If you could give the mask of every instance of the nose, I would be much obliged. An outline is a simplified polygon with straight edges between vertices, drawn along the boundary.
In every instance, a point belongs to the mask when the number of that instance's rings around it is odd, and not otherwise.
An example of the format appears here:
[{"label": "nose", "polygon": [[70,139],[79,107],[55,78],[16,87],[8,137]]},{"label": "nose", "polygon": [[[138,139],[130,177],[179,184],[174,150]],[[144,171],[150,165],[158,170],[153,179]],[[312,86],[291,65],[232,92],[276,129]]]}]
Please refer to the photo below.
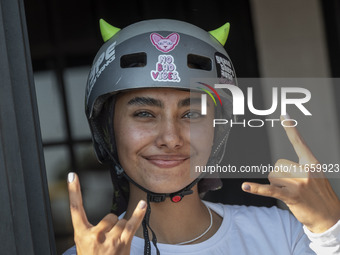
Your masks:
[{"label": "nose", "polygon": [[162,148],[167,148],[171,150],[175,150],[180,148],[182,147],[184,142],[183,139],[183,135],[181,131],[180,123],[173,119],[168,119],[170,120],[163,121],[161,125],[159,125],[159,130],[156,142],[157,147]]}]

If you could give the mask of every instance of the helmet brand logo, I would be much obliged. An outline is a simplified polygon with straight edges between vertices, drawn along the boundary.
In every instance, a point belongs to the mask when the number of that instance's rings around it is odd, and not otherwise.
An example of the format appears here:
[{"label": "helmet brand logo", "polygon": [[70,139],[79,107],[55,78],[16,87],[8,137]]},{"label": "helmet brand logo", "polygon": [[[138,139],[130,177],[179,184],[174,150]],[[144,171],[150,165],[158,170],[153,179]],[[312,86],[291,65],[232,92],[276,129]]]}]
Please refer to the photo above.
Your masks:
[{"label": "helmet brand logo", "polygon": [[105,51],[104,51],[96,58],[94,63],[91,69],[88,80],[87,93],[87,98],[89,98],[89,94],[91,93],[93,87],[96,82],[96,81],[109,64],[115,60],[115,51],[116,41],[115,41],[107,47]]},{"label": "helmet brand logo", "polygon": [[152,43],[158,50],[163,52],[166,53],[171,51],[175,48],[178,43],[180,38],[179,34],[176,33],[172,33],[166,37],[164,37],[156,33],[152,33],[150,36],[150,39]]}]

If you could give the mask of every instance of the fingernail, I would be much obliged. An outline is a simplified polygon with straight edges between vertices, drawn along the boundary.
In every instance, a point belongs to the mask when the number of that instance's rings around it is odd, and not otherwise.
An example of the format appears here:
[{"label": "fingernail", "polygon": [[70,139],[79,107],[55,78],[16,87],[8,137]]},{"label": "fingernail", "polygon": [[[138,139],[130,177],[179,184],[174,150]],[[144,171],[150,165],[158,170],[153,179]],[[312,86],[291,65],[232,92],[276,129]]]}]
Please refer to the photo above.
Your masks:
[{"label": "fingernail", "polygon": [[145,209],[146,207],[146,202],[143,200],[141,200],[138,205],[139,209]]},{"label": "fingernail", "polygon": [[71,173],[68,173],[67,181],[68,183],[72,183],[74,181],[75,177],[75,173],[73,172],[69,172]]},{"label": "fingernail", "polygon": [[248,191],[250,191],[251,187],[251,186],[247,184],[243,184],[242,186],[243,190]]},{"label": "fingernail", "polygon": [[291,119],[288,113],[285,114],[287,115],[282,115],[282,116],[285,120],[290,119]]}]

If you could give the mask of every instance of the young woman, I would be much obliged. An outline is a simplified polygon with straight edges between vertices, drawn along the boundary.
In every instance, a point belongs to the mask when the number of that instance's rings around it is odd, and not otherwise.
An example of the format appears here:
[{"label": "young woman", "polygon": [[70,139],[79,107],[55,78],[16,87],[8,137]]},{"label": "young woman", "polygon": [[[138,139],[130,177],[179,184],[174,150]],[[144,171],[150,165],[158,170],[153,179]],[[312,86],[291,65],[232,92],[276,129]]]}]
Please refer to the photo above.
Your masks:
[{"label": "young woman", "polygon": [[[101,31],[105,42],[96,57],[87,82],[86,112],[92,132],[95,149],[99,160],[110,164],[115,193],[112,211],[95,226],[89,223],[82,205],[79,180],[76,174],[70,173],[68,177],[71,212],[76,246],[68,250],[65,254],[283,254],[340,254],[340,202],[326,178],[305,174],[304,178],[287,173],[269,173],[270,184],[244,183],[242,187],[244,191],[280,199],[286,203],[294,215],[280,209],[222,205],[201,201],[200,194],[219,187],[219,179],[209,179],[200,174],[189,170],[193,167],[219,163],[223,156],[230,127],[226,125],[214,128],[211,122],[220,115],[233,119],[231,99],[227,93],[219,92],[221,104],[219,111],[209,99],[203,115],[201,93],[212,86],[206,83],[207,78],[236,86],[235,72],[228,56],[223,47],[228,35],[229,23],[209,33],[187,23],[171,20],[154,20],[139,22],[120,30],[101,20]],[[299,158],[298,164],[287,160],[280,160],[277,165],[304,165],[318,162],[304,142],[295,127],[284,128]]]}]

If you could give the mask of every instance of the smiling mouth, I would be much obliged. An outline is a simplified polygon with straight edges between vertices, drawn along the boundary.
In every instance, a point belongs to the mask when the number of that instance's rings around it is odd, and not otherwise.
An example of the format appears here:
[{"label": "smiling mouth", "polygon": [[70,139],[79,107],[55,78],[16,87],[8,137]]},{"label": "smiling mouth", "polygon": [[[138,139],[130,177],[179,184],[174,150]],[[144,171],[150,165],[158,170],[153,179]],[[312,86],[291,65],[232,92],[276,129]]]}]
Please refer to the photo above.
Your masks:
[{"label": "smiling mouth", "polygon": [[154,155],[152,156],[144,156],[143,158],[147,160],[152,164],[158,167],[163,168],[170,168],[175,167],[183,163],[190,158],[190,156],[178,155]]}]

